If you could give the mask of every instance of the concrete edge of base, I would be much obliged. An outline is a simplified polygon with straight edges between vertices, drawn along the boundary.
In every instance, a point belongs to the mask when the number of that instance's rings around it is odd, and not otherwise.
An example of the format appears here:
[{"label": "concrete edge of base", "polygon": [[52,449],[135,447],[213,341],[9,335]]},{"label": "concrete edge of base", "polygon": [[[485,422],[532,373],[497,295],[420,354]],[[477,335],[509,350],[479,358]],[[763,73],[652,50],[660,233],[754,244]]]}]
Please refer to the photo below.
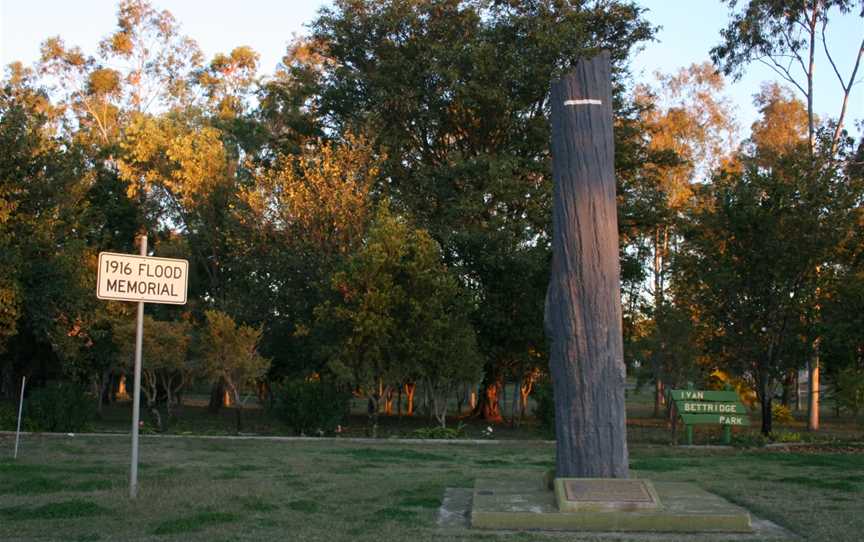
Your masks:
[{"label": "concrete edge of base", "polygon": [[503,481],[496,479],[476,479],[473,491],[470,518],[472,528],[491,530],[547,530],[554,531],[680,533],[733,533],[754,534],[750,513],[745,509],[691,483],[673,482],[651,483],[664,507],[651,510],[613,510],[595,511],[583,510],[563,512],[558,509],[554,492],[545,488],[542,483],[532,483],[528,480]]}]

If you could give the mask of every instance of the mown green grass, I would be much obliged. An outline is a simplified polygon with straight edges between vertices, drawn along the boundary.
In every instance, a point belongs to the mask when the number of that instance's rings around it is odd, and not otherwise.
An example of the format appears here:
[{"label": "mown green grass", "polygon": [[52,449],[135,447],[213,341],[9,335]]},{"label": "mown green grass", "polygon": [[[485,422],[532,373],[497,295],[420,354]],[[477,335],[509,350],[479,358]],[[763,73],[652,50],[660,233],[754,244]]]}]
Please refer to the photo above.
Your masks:
[{"label": "mown green grass", "polygon": [[[446,487],[471,487],[476,478],[540,478],[554,462],[554,446],[547,443],[518,441],[488,445],[464,443],[456,444],[353,443],[334,441],[285,442],[142,438],[139,499],[132,501],[127,496],[129,448],[128,438],[26,436],[18,461],[0,458],[0,540],[325,540],[449,540],[457,536],[452,532],[442,533],[436,525],[436,514]],[[864,518],[860,511],[864,496],[864,450],[845,445],[845,451],[795,450],[684,449],[631,441],[631,465],[634,475],[655,480],[688,481],[726,497],[810,539],[858,540],[864,529]],[[464,531],[457,540],[495,540],[490,533]],[[549,535],[534,532],[511,536],[508,540],[551,540]],[[0,437],[0,454],[13,445],[11,437]]]}]

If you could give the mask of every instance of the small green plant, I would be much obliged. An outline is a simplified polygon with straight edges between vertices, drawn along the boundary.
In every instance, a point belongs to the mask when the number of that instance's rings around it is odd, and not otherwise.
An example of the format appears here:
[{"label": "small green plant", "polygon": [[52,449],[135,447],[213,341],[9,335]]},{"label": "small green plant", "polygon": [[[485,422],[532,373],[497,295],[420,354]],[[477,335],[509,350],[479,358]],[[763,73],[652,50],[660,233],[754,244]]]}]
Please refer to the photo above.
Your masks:
[{"label": "small green plant", "polygon": [[425,428],[416,429],[407,435],[408,438],[425,439],[456,439],[466,437],[465,426],[461,421],[459,424],[454,428],[446,428],[438,426]]},{"label": "small green plant", "polygon": [[847,367],[838,372],[835,385],[834,394],[834,399],[838,407],[842,410],[856,417],[864,410],[864,370],[856,367]]},{"label": "small green plant", "polygon": [[73,383],[59,382],[40,389],[35,389],[28,400],[25,408],[34,427],[38,430],[50,432],[80,432],[88,429],[96,413],[95,400],[91,397],[81,388]]},{"label": "small green plant", "polygon": [[797,432],[793,432],[781,431],[783,432],[772,433],[770,436],[770,440],[777,443],[795,443],[802,442],[802,435]]},{"label": "small green plant", "polygon": [[16,429],[17,421],[17,415],[13,407],[5,405],[0,405],[0,430],[13,431]]},{"label": "small green plant", "polygon": [[274,414],[298,434],[311,436],[332,433],[342,422],[348,409],[350,400],[350,394],[340,390],[334,385],[320,381],[303,381],[287,382],[277,392],[277,398],[274,408]]},{"label": "small green plant", "polygon": [[740,433],[732,435],[731,445],[735,447],[743,448],[764,447],[769,442],[767,438],[760,433],[752,432],[753,433]]},{"label": "small green plant", "polygon": [[791,410],[788,406],[776,403],[772,404],[772,420],[774,423],[787,424],[794,422],[794,418],[792,415]]},{"label": "small green plant", "polygon": [[546,435],[554,437],[555,429],[555,410],[553,388],[551,381],[547,378],[537,383],[534,390],[534,397],[536,405],[534,413],[539,423],[541,428]]}]

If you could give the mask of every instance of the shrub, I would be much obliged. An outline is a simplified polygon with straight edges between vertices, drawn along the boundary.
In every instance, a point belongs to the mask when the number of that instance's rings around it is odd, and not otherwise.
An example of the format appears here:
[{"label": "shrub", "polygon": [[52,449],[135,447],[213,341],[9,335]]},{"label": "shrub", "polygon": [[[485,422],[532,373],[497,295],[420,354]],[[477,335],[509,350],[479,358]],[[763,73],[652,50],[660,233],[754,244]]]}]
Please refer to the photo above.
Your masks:
[{"label": "shrub", "polygon": [[555,406],[554,401],[553,386],[550,380],[546,378],[537,383],[534,390],[534,397],[536,405],[534,412],[537,419],[543,432],[554,438],[555,430]]},{"label": "shrub", "polygon": [[0,430],[9,431],[13,431],[16,429],[17,421],[17,414],[14,408],[10,405],[0,405]]},{"label": "shrub", "polygon": [[773,422],[783,424],[788,424],[793,422],[794,418],[789,407],[775,402],[772,406],[772,418]]},{"label": "shrub", "polygon": [[37,430],[52,432],[80,432],[89,428],[91,420],[95,417],[96,411],[95,400],[88,395],[84,390],[75,384],[61,382],[39,389],[33,390],[25,408],[29,418]]},{"label": "shrub", "polygon": [[834,394],[834,398],[838,408],[856,417],[864,408],[864,369],[860,369],[856,367],[848,367],[840,371],[836,379]]},{"label": "shrub", "polygon": [[768,443],[768,439],[760,433],[754,433],[749,432],[743,433],[733,434],[731,441],[732,446],[742,448],[763,447]]},{"label": "shrub", "polygon": [[771,441],[777,443],[797,443],[802,442],[802,435],[797,432],[790,432],[782,431],[784,432],[771,433],[770,438]]},{"label": "shrub", "polygon": [[460,422],[455,428],[449,428],[437,426],[417,429],[408,434],[406,438],[425,439],[452,439],[463,438],[466,436],[464,424]]},{"label": "shrub", "polygon": [[[17,428],[17,406],[9,405],[0,405],[0,431],[15,431]],[[21,430],[27,432],[32,432],[40,430],[37,424],[28,416],[27,407],[25,406],[21,423]]]},{"label": "shrub", "polygon": [[274,414],[298,434],[310,435],[333,432],[342,422],[348,410],[350,399],[350,394],[339,390],[336,386],[320,381],[293,381],[282,385],[277,392],[277,398],[274,407]]}]

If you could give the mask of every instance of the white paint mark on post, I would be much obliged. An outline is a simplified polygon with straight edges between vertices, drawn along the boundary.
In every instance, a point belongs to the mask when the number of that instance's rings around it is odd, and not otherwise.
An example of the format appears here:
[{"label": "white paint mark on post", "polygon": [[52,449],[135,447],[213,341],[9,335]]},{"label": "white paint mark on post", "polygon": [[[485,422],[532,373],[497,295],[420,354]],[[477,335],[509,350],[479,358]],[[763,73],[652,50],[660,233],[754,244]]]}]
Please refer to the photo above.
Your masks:
[{"label": "white paint mark on post", "polygon": [[23,402],[25,389],[26,379],[26,375],[22,378],[21,395],[20,393],[18,416],[17,424],[15,445],[13,458],[17,459],[19,443],[21,424],[23,408]]},{"label": "white paint mark on post", "polygon": [[602,101],[597,99],[576,99],[572,100],[566,100],[564,103],[565,106],[578,105],[602,105]]}]

